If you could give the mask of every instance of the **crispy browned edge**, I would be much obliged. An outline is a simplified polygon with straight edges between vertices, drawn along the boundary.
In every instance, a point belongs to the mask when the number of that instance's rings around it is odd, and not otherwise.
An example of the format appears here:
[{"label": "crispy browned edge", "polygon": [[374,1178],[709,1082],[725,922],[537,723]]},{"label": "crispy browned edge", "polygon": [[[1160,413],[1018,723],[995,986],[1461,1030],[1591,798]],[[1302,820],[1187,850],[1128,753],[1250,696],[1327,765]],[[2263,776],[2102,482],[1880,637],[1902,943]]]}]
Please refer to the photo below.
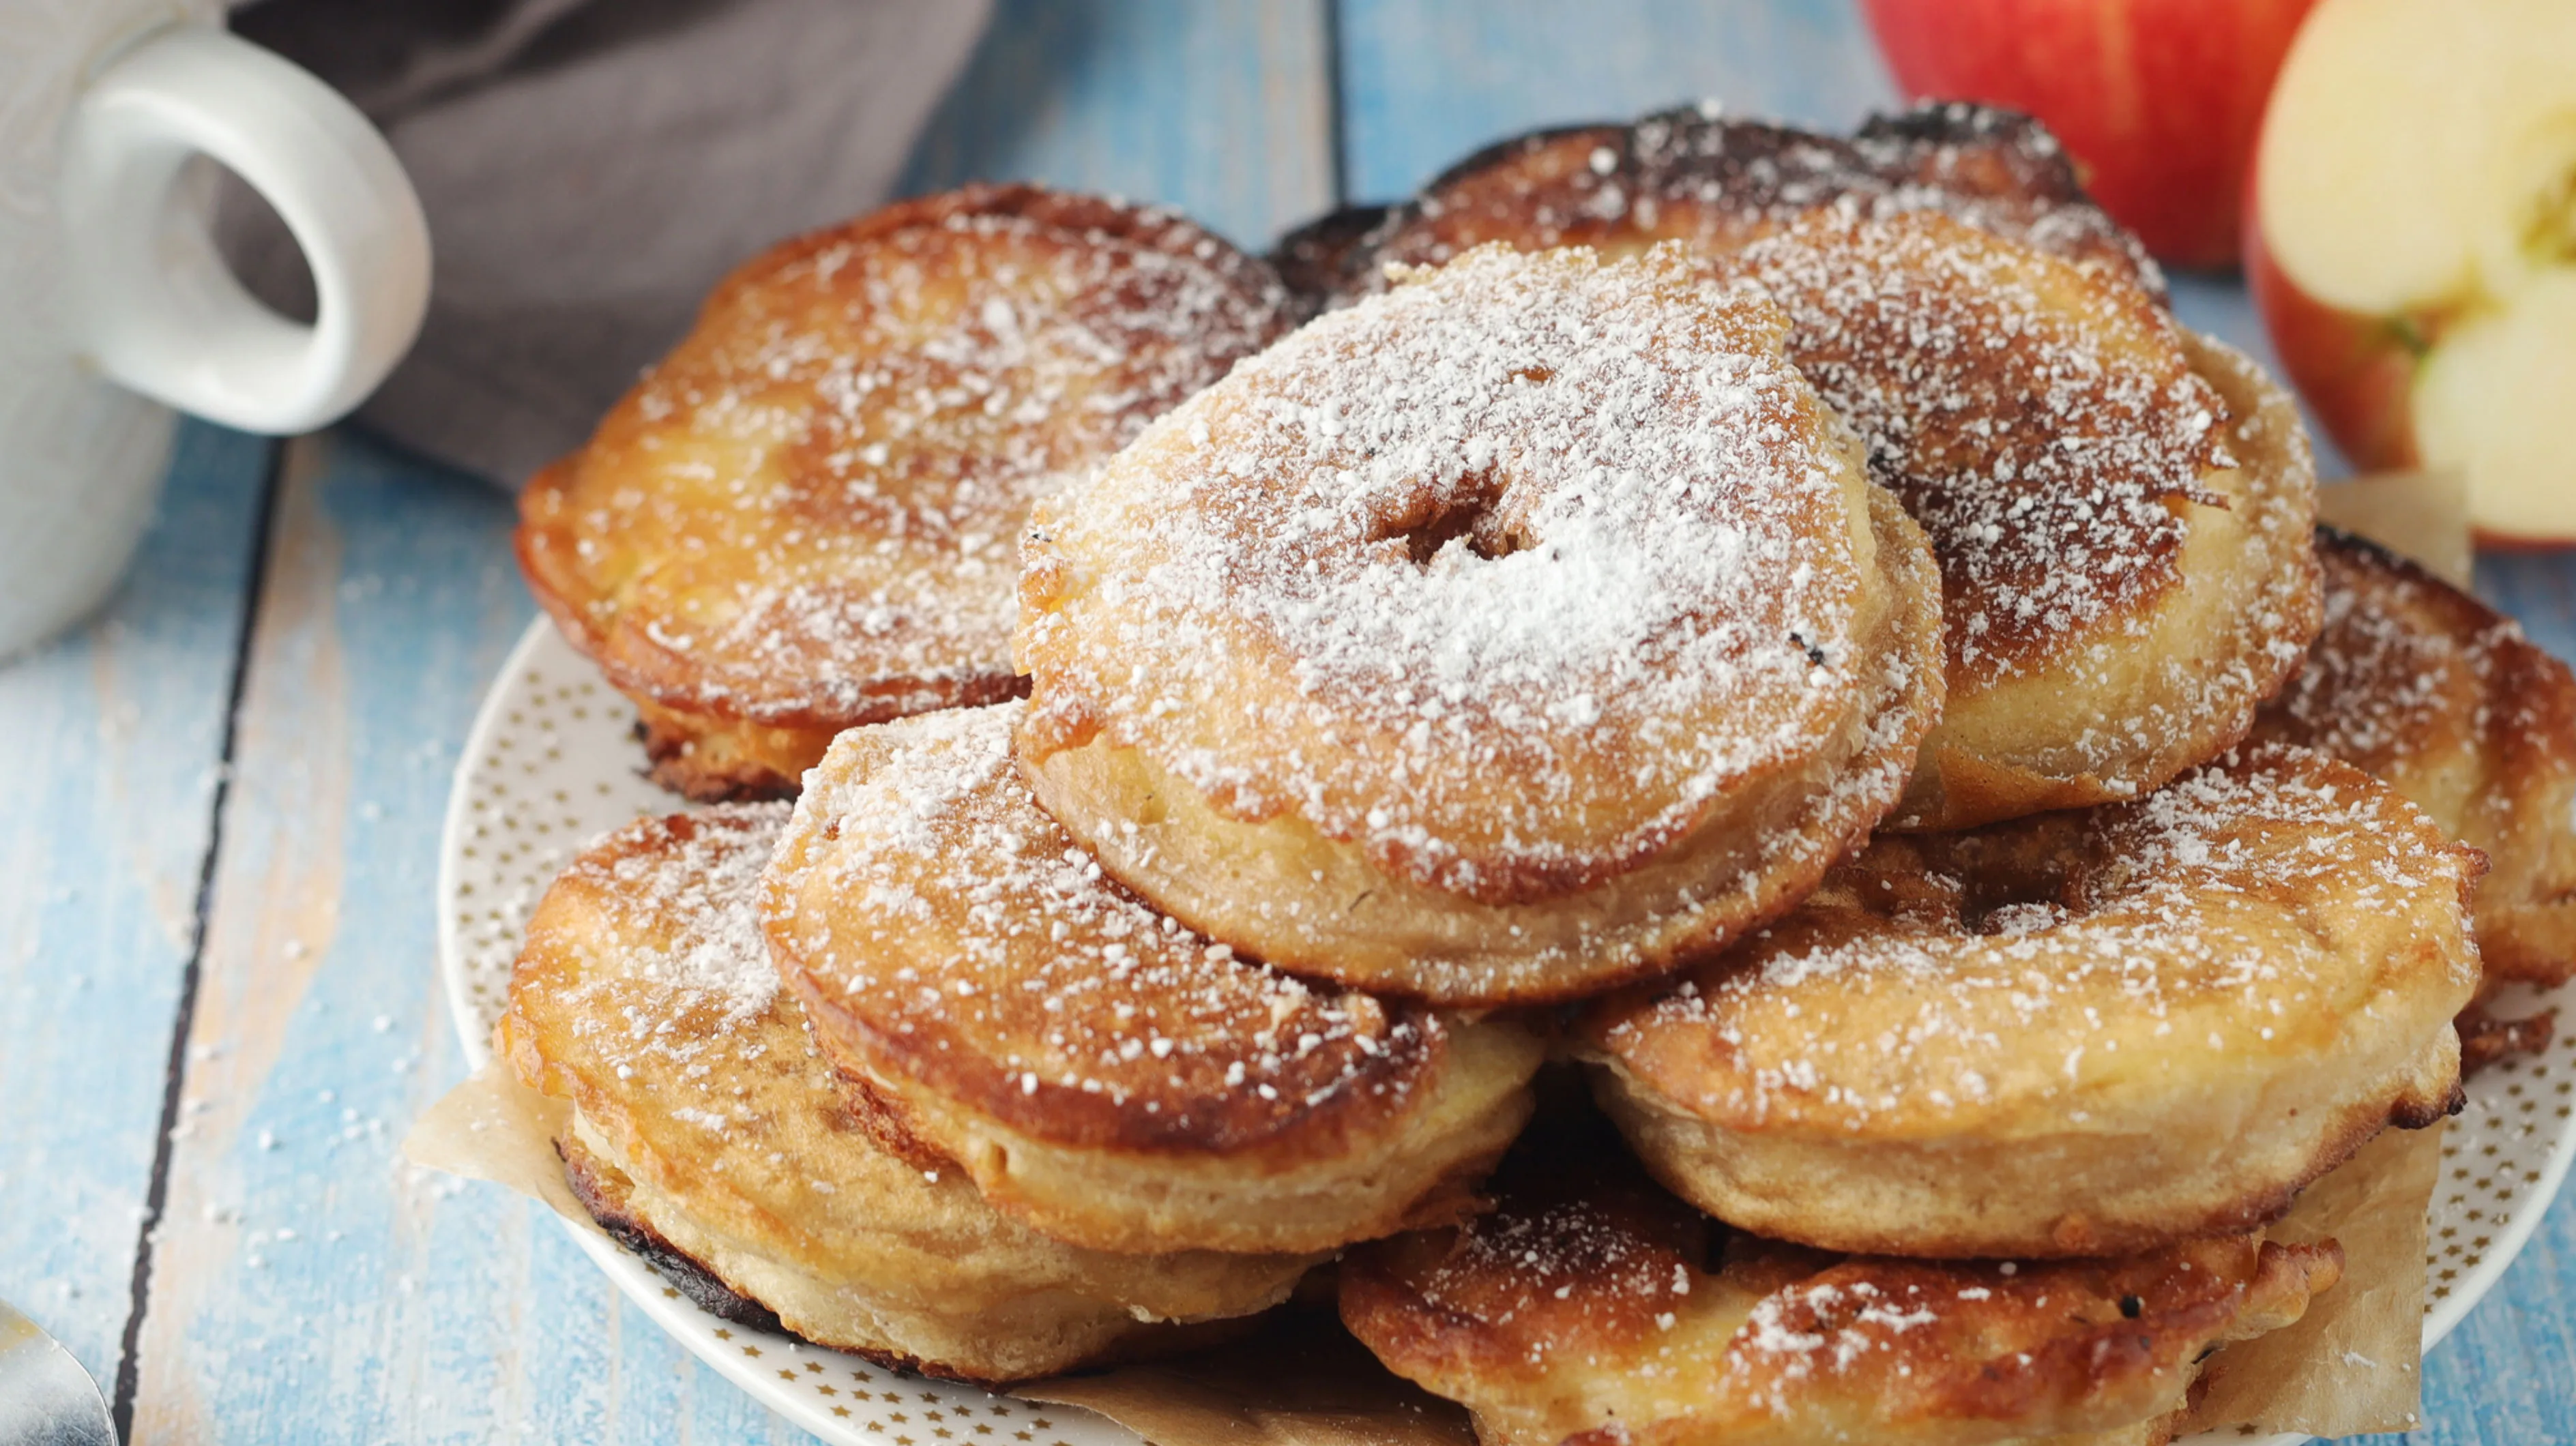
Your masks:
[{"label": "crispy browned edge", "polygon": [[[856,1343],[816,1340],[786,1326],[770,1308],[727,1283],[712,1266],[681,1250],[632,1207],[630,1180],[568,1136],[554,1142],[569,1187],[596,1224],[616,1242],[638,1256],[694,1306],[722,1320],[783,1335],[859,1357],[886,1369],[998,1390],[1013,1384],[1017,1378],[981,1377],[904,1353]],[[1082,1363],[1085,1370],[1179,1354],[1221,1344],[1252,1333],[1268,1312],[1231,1319],[1167,1325],[1107,1349]]]},{"label": "crispy browned edge", "polygon": [[[2112,264],[2135,278],[2162,306],[2169,300],[2163,276],[2137,241],[2091,200],[2067,154],[2042,123],[2027,115],[1993,106],[1943,101],[1870,117],[1848,138],[1782,124],[1707,114],[1692,105],[1654,112],[1629,123],[1601,122],[1544,128],[1489,144],[1450,165],[1407,200],[1382,208],[1343,207],[1287,234],[1276,252],[1283,278],[1311,310],[1340,305],[1377,288],[1384,259],[1408,260],[1409,242],[1448,205],[1561,147],[1610,150],[1612,167],[1577,177],[1578,185],[1609,184],[1636,195],[1739,200],[1749,214],[1780,204],[1783,181],[1814,180],[1822,168],[1792,151],[1817,154],[1883,184],[1915,184],[1970,199],[2077,218],[2048,238],[2057,254]],[[1530,208],[1583,215],[1579,186],[1542,183],[1523,194]],[[1361,230],[1371,208],[1382,213]]]},{"label": "crispy browned edge", "polygon": [[[866,1059],[1019,1132],[1072,1147],[1183,1154],[1252,1152],[1281,1165],[1341,1158],[1354,1140],[1408,1110],[1412,1096],[1366,1087],[1400,1079],[1427,1082],[1443,1067],[1449,1048],[1445,1027],[1425,1010],[1396,1004],[1396,1016],[1413,1015],[1416,1027],[1406,1047],[1385,1049],[1366,1060],[1358,1081],[1321,1103],[1281,1112],[1237,1090],[1181,1097],[1170,1093],[1130,1095],[1126,1101],[1045,1082],[1033,1093],[1019,1084],[1020,1072],[1004,1070],[979,1049],[956,1049],[959,1037],[951,1033],[881,1029],[815,984],[808,971],[792,970],[788,978],[817,1028],[843,1058]],[[863,1086],[879,1114],[909,1121],[906,1107]],[[1163,1108],[1149,1113],[1141,1107],[1145,1099],[1160,1100]],[[906,1123],[897,1137],[920,1138]]]},{"label": "crispy browned edge", "polygon": [[2520,1054],[2538,1054],[2546,1051],[2555,1038],[2556,1008],[2552,1008],[2518,1019],[2499,1018],[2480,1005],[2473,1004],[2453,1021],[2461,1043],[2461,1074],[2464,1079],[2502,1060]]},{"label": "crispy browned edge", "polygon": [[[1031,1089],[1022,1070],[1004,1067],[951,1017],[887,1027],[804,964],[791,932],[774,924],[770,931],[782,978],[828,1045],[847,1097],[882,1145],[908,1156],[939,1149],[910,1106],[866,1076],[870,1069],[919,1086],[1019,1133],[1070,1147],[1185,1155],[1246,1154],[1282,1166],[1341,1158],[1360,1140],[1409,1110],[1417,1093],[1387,1087],[1407,1080],[1419,1086],[1438,1077],[1451,1054],[1450,1023],[1426,1005],[1382,995],[1389,1022],[1411,1025],[1405,1037],[1365,1054],[1346,1044],[1340,1051],[1351,1081],[1325,1101],[1284,1109],[1241,1090],[1136,1093],[1123,1100],[1044,1079]],[[830,825],[823,840],[791,832],[783,860],[796,869],[809,864],[839,826]],[[1143,901],[1116,880],[1103,876],[1101,886],[1124,899]],[[1327,982],[1310,986],[1326,996],[1359,993]]]},{"label": "crispy browned edge", "polygon": [[[836,1067],[847,1107],[854,1122],[873,1143],[919,1170],[962,1168],[920,1124],[917,1110],[872,1082]],[[1464,1158],[1410,1205],[1397,1228],[1406,1230],[1432,1228],[1460,1223],[1487,1207],[1482,1189],[1496,1156],[1482,1155]],[[1281,1152],[1264,1159],[1304,1160],[1330,1158],[1330,1152],[1302,1147],[1292,1154]],[[1017,1213],[1014,1204],[997,1201],[997,1207]],[[1027,1130],[1043,1139],[1043,1131]]]},{"label": "crispy browned edge", "polygon": [[[697,803],[735,802],[792,799],[800,792],[804,774],[819,765],[840,729],[777,727],[746,721],[724,720],[665,708],[648,700],[635,699],[639,715],[635,732],[648,760],[647,777]],[[1026,695],[1028,680],[1012,676],[989,687],[962,688],[963,700],[957,706],[981,706]],[[886,722],[910,710],[894,704],[868,710],[861,723]]]},{"label": "crispy browned edge", "polygon": [[[1319,1162],[1347,1155],[1352,1139],[1405,1112],[1409,1103],[1365,1086],[1405,1076],[1422,1083],[1440,1069],[1447,1051],[1446,1038],[1372,1057],[1359,1086],[1339,1090],[1324,1103],[1276,1113],[1254,1108],[1239,1090],[1191,1096],[1131,1094],[1125,1104],[1076,1089],[1042,1088],[1032,1094],[1010,1082],[1019,1076],[978,1058],[971,1066],[946,1039],[870,1028],[850,1012],[811,996],[799,980],[798,994],[819,1027],[844,1053],[872,1060],[1018,1132],[1071,1147],[1182,1154],[1254,1153],[1277,1165]],[[918,1139],[903,1104],[876,1098],[877,1109],[905,1120],[896,1137]],[[1150,1114],[1141,1107],[1146,1098],[1161,1099],[1164,1108]]]},{"label": "crispy browned edge", "polygon": [[[901,1101],[884,1095],[869,1082],[844,1075],[845,1096],[853,1119],[873,1142],[914,1167],[927,1170],[958,1168],[954,1159],[917,1128],[912,1111]],[[1399,1229],[1420,1229],[1455,1224],[1483,1210],[1487,1202],[1481,1190],[1494,1161],[1490,1155],[1466,1158],[1409,1206]]]},{"label": "crispy browned edge", "polygon": [[[1391,1356],[1419,1361],[1444,1360],[1475,1369],[1515,1374],[1531,1363],[1525,1353],[1535,1342],[1491,1340],[1473,1317],[1428,1307],[1389,1273],[1393,1262],[1408,1252],[1437,1245],[1440,1235],[1414,1235],[1357,1246],[1340,1271],[1339,1306],[1357,1334],[1378,1336]],[[1567,1140],[1563,1133],[1587,1118],[1569,1103],[1560,1078],[1532,1131],[1555,1148],[1519,1148],[1496,1181],[1496,1193],[1508,1199],[1527,1187],[1526,1176],[1543,1153],[1557,1173],[1535,1192],[1543,1199],[1571,1188],[1584,1191],[1650,1237],[1668,1224],[1695,1221],[1707,1238],[1692,1243],[1686,1236],[1666,1242],[1686,1257],[1715,1258],[1731,1234],[1730,1228],[1648,1182],[1637,1162],[1594,1138]],[[2057,1343],[2048,1354],[2070,1378],[2086,1378],[2153,1357],[2156,1345],[2123,1321],[2098,1326],[2086,1339]],[[1752,1271],[1802,1273],[1806,1261],[1823,1268],[1869,1261],[1897,1270],[1939,1270],[1945,1261],[1821,1252],[1742,1235],[1757,1251]],[[2263,1284],[2324,1269],[2329,1289],[2342,1272],[2341,1249],[2333,1240],[2309,1247],[2262,1243],[2248,1293],[2261,1294]],[[2207,1330],[2231,1307],[2217,1300],[2185,1302],[2162,1327]],[[1616,1426],[1570,1436],[1563,1446],[1626,1446],[1630,1436]],[[2011,1382],[1988,1380],[1968,1388],[1992,1396],[2017,1389]],[[1585,1310],[1575,1312],[1585,1329],[1617,1331]],[[2122,1260],[2063,1261],[2067,1265],[2117,1268]],[[2165,1440],[2184,1413],[2178,1411],[2159,1423]],[[1608,1131],[1608,1121],[1590,1117],[1592,1130]],[[1580,1341],[1559,1340],[1564,1349],[1580,1348]]]},{"label": "crispy browned edge", "polygon": [[[2576,767],[2576,670],[2519,633],[2491,653],[2495,672],[2479,680],[2489,697],[2513,698],[2518,706],[2533,710],[2541,726],[2536,729],[2495,735],[2480,742],[2529,757],[2530,752],[2556,753],[2567,768]],[[2469,592],[2388,547],[2330,524],[2318,523],[2314,540],[2318,553],[2339,553],[2418,587],[2443,612],[2454,637],[2467,637],[2512,624],[2513,620]],[[2516,982],[2552,987],[2576,976],[2576,958],[2550,957],[2524,947],[2518,932],[2492,932],[2479,938],[2490,987]],[[2546,1048],[2546,1033],[2533,1048]]]},{"label": "crispy browned edge", "polygon": [[[2295,1177],[2277,1188],[2249,1193],[2223,1211],[2184,1233],[2182,1239],[2247,1232],[2273,1226],[2290,1213],[2300,1193],[2348,1160],[2385,1129],[2423,1130],[2463,1111],[2466,1099],[2463,1076],[2455,1074],[2447,1091],[2437,1098],[2423,1098],[2408,1091],[2390,1100],[2363,1101],[2348,1111],[2341,1129],[2327,1138],[2317,1153]],[[2170,1236],[2111,1241],[2095,1237],[2084,1240],[2082,1249],[2067,1252],[2070,1257],[2091,1257],[2125,1248],[2147,1249],[2170,1242]]]},{"label": "crispy browned edge", "polygon": [[[2397,1095],[2356,1102],[2300,1170],[2280,1183],[2244,1193],[2217,1210],[2171,1228],[2138,1227],[2108,1233],[2079,1215],[2059,1220],[2047,1249],[2032,1247],[2019,1253],[2034,1260],[2102,1258],[2158,1248],[2183,1239],[2250,1232],[2276,1223],[2289,1214],[2301,1192],[2346,1161],[2385,1129],[2423,1129],[2459,1113],[2465,1108],[2465,1066],[2440,1096],[2428,1098],[2403,1089]],[[1985,1241],[1928,1234],[1918,1226],[1901,1222],[1881,1234],[1836,1242],[1855,1252],[1925,1258],[1963,1258],[1978,1254]],[[1688,1181],[1675,1179],[1664,1182],[1678,1193]],[[1665,1173],[1649,1160],[1648,1169],[1662,1179]]]},{"label": "crispy browned edge", "polygon": [[[774,767],[732,758],[757,746],[748,734],[736,748],[723,746],[737,731],[831,731],[934,709],[1002,701],[1026,690],[1008,668],[957,678],[894,679],[899,696],[870,698],[851,711],[805,703],[760,707],[760,716],[726,694],[707,692],[680,658],[666,668],[639,668],[608,656],[606,633],[593,619],[587,591],[533,515],[537,499],[566,491],[577,477],[579,450],[541,469],[522,491],[513,549],[532,594],[574,648],[593,660],[613,687],[670,715],[659,732],[669,754],[655,758],[654,777],[697,801],[791,795],[798,779]],[[823,250],[968,217],[1017,217],[1068,232],[1093,233],[1192,260],[1248,295],[1274,299],[1285,309],[1291,298],[1271,267],[1175,212],[1022,183],[978,184],[905,202],[780,243],[728,274],[701,307],[701,321],[737,291],[747,289]],[[694,766],[686,755],[711,748],[717,755],[707,766]]]},{"label": "crispy browned edge", "polygon": [[567,1135],[554,1142],[568,1186],[594,1221],[617,1242],[646,1261],[691,1303],[717,1318],[759,1329],[784,1333],[786,1328],[768,1307],[729,1286],[709,1265],[681,1250],[633,1209],[630,1181]]},{"label": "crispy browned edge", "polygon": [[1328,299],[1353,291],[1376,254],[1370,242],[1393,208],[1385,204],[1342,206],[1284,234],[1269,253],[1269,262],[1298,303],[1301,316],[1310,316],[1323,308]]},{"label": "crispy browned edge", "polygon": [[[2054,781],[1980,757],[1944,754],[1941,759],[1941,811],[1928,819],[1901,806],[1890,829],[1946,832],[2004,822],[2040,813],[2121,801],[2104,793],[2100,775],[2091,773]],[[2153,784],[2127,797],[2144,796],[2193,768],[2247,744],[2267,703],[2297,676],[2323,617],[2321,573],[2310,550],[2281,558],[2286,571],[2306,570],[2307,582],[2294,606],[2275,619],[2280,637],[2304,639],[2300,648],[2271,663],[2269,682],[2232,696],[2232,718],[2214,709],[2204,717],[2197,758],[2169,771],[2125,769],[2114,772],[2144,772]],[[2253,478],[2263,461],[2243,439],[2265,409],[2268,378],[2259,383],[2251,401],[2230,394],[2234,383],[2223,360],[2232,351],[2186,329],[2177,328],[2191,374],[2217,395],[2226,429],[2238,438],[2239,465]],[[2192,585],[2177,568],[2174,588],[2132,599],[2106,611],[2093,626],[2107,632],[2113,624],[2146,619]],[[2303,443],[2287,449],[2281,463],[2290,472],[2308,474]],[[2250,649],[2235,657],[2251,674],[2262,673],[2268,649]],[[2193,488],[2163,495],[2197,507],[2215,502]],[[2188,525],[2163,552],[2177,555],[2188,542]],[[2312,490],[2312,475],[2292,479]],[[2260,367],[2247,358],[2244,367],[2259,374]],[[2284,399],[2277,404],[2287,416],[2291,404]]]}]

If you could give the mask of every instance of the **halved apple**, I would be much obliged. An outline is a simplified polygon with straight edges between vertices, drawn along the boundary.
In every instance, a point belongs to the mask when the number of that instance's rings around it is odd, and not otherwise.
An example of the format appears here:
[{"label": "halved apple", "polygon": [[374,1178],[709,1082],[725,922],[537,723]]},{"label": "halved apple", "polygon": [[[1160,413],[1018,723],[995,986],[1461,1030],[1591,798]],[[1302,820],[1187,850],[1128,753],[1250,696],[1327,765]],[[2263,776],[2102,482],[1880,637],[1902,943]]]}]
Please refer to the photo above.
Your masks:
[{"label": "halved apple", "polygon": [[2488,541],[2576,542],[2576,451],[2562,439],[2576,413],[2576,4],[2566,0],[2323,0],[2295,39],[2268,107],[2256,155],[2246,246],[2249,279],[2282,361],[2332,437],[2359,467],[2456,467],[2466,477],[2472,522]]}]

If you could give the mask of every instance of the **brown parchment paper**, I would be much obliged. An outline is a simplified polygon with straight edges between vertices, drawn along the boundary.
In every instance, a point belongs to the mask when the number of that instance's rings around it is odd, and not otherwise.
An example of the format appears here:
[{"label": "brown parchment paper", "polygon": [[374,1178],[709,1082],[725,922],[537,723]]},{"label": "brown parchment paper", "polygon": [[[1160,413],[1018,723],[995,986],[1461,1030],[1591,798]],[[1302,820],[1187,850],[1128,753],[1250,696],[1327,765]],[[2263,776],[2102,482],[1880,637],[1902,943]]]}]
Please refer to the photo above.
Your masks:
[{"label": "brown parchment paper", "polygon": [[2450,469],[2372,474],[2321,485],[2316,492],[2319,519],[2412,559],[2457,587],[2471,587],[2475,547],[2468,518],[2463,475]]},{"label": "brown parchment paper", "polygon": [[[2307,1191],[2272,1236],[2300,1243],[2334,1237],[2345,1247],[2345,1278],[2291,1328],[2228,1348],[2212,1359],[2189,1430],[2242,1427],[2336,1435],[2406,1428],[2418,1423],[2426,1215],[2439,1167],[2439,1130],[2388,1131]],[[1284,1312],[1244,1341],[1174,1360],[1034,1383],[1016,1392],[1028,1399],[1087,1408],[1120,1422],[1158,1446],[1473,1446],[1465,1412],[1395,1377],[1339,1330],[1327,1308]],[[404,1139],[404,1155],[418,1165],[503,1185],[595,1230],[566,1185],[553,1144],[570,1108],[521,1084],[505,1061],[496,1059],[425,1112]]]},{"label": "brown parchment paper", "polygon": [[554,1141],[569,1124],[570,1102],[552,1098],[522,1084],[506,1061],[497,1056],[421,1114],[403,1139],[402,1152],[411,1163],[467,1178],[491,1181],[540,1202],[587,1228],[598,1228],[569,1188]]},{"label": "brown parchment paper", "polygon": [[2301,1431],[2324,1437],[2408,1429],[2420,1424],[2421,1350],[2427,1280],[2425,1258],[2430,1200],[2439,1177],[2442,1125],[2424,1130],[2387,1130],[2301,1196],[2291,1213],[2268,1233],[2270,1238],[2298,1244],[2333,1238],[2343,1246],[2346,1268],[2340,1284],[2316,1300],[2299,1323],[2222,1351],[2208,1365],[2191,1429],[2249,1426],[2265,1431]]},{"label": "brown parchment paper", "polygon": [[1031,1384],[1013,1392],[1028,1400],[1084,1407],[1114,1420],[1161,1446],[1477,1446],[1466,1411],[1389,1373],[1342,1329],[1328,1307],[1284,1311],[1246,1340],[1178,1360]]}]

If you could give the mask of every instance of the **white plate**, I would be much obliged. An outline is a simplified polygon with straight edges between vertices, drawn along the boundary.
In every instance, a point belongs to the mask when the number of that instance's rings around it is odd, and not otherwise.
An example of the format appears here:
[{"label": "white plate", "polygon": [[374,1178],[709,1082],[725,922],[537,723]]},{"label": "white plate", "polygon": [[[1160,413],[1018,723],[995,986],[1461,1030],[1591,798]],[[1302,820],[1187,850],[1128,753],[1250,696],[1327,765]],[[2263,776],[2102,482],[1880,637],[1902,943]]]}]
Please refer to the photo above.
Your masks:
[{"label": "white plate", "polygon": [[[517,644],[483,704],[457,769],[442,841],[439,881],[439,950],[452,1011],[467,1057],[478,1068],[484,1061],[527,913],[561,866],[588,840],[641,814],[670,812],[686,804],[640,777],[634,710],[540,617]],[[646,1265],[596,1231],[573,1226],[573,1235],[625,1293],[682,1344],[760,1401],[835,1446],[890,1446],[970,1425],[1011,1423],[1005,1436],[1031,1430],[1039,1446],[1137,1446],[1139,1437],[1099,1417],[900,1373],[782,1336],[730,1324],[693,1307]],[[2441,1341],[2489,1290],[2539,1223],[2576,1150],[2576,1028],[2567,1028],[2545,1054],[2501,1061],[2470,1080],[2467,1109],[2450,1123],[2431,1217],[2425,1344]],[[2555,1003],[2576,1024],[2576,983],[2549,994],[2506,1000],[2508,1014]]]}]

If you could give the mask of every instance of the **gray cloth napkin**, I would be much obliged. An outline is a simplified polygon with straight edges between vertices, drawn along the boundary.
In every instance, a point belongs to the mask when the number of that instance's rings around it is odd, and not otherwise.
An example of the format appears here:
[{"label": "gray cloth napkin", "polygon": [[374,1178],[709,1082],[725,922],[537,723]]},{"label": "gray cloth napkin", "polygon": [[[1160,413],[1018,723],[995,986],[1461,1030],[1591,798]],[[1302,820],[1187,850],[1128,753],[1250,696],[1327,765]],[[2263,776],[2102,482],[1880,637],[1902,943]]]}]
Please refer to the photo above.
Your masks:
[{"label": "gray cloth napkin", "polygon": [[[316,72],[351,98],[388,136],[422,197],[434,240],[434,288],[420,342],[359,416],[408,446],[513,485],[578,444],[638,373],[686,331],[702,298],[724,273],[774,240],[872,208],[886,197],[932,109],[962,66],[985,22],[990,0],[258,0],[232,15],[235,30]],[[248,285],[275,305],[310,315],[310,281],[280,224],[237,190],[219,211],[219,233]]]}]

